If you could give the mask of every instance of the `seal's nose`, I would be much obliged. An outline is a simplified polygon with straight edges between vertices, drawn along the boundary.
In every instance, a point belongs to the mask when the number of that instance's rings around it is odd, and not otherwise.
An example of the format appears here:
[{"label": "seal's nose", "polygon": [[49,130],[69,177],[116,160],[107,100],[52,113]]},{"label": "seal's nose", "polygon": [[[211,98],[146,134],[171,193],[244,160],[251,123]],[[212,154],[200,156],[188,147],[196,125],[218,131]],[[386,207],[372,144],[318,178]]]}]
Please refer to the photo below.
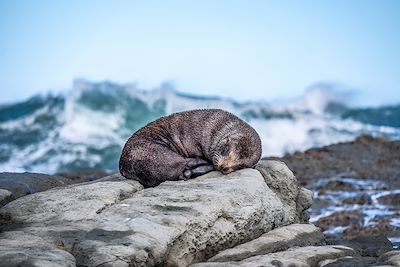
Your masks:
[{"label": "seal's nose", "polygon": [[223,174],[228,174],[232,172],[234,170],[232,168],[224,167],[223,168],[222,166],[221,171]]}]

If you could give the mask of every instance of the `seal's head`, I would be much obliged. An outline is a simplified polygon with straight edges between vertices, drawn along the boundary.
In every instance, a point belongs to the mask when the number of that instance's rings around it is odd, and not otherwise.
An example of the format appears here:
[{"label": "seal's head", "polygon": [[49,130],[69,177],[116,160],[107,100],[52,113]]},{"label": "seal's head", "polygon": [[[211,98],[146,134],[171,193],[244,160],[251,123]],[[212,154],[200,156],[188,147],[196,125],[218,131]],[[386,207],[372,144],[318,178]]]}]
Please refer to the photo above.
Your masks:
[{"label": "seal's head", "polygon": [[220,171],[224,174],[227,174],[239,169],[248,168],[253,168],[259,160],[261,156],[261,141],[256,131],[248,125],[247,126],[245,131],[237,129],[224,137],[215,149],[213,155],[213,160],[214,168]]}]

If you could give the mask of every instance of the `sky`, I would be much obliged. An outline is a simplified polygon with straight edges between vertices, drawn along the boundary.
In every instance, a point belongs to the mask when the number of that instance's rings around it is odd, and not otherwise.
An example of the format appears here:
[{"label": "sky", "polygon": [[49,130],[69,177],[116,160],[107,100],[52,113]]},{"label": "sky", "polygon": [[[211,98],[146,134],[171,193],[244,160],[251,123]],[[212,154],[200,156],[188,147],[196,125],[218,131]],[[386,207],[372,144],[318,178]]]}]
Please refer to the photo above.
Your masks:
[{"label": "sky", "polygon": [[371,1],[367,0],[309,1],[222,1],[122,1],[87,0],[83,1],[27,1],[0,1],[0,103],[23,100],[39,92],[65,90],[71,87],[74,79],[83,78],[93,81],[111,80],[120,83],[137,82],[141,88],[154,88],[166,81],[173,83],[177,90],[188,93],[204,95],[217,95],[245,101],[250,100],[288,98],[301,95],[306,88],[315,83],[324,82],[343,85],[363,95],[363,100],[372,104],[400,102],[400,1],[393,0]]}]

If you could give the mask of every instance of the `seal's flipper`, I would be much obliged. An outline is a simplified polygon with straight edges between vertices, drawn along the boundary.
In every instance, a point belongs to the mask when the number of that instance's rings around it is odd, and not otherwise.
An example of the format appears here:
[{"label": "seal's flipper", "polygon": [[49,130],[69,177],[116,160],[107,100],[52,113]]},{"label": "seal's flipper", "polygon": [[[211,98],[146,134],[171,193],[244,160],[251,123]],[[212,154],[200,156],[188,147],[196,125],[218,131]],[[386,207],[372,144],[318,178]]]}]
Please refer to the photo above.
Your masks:
[{"label": "seal's flipper", "polygon": [[186,180],[191,178],[192,174],[191,170],[187,170],[183,173],[183,177],[182,180]]},{"label": "seal's flipper", "polygon": [[187,166],[191,169],[198,167],[198,166],[209,165],[210,163],[203,159],[199,158],[187,158]]},{"label": "seal's flipper", "polygon": [[189,178],[194,178],[207,173],[213,171],[214,169],[213,165],[209,165],[211,164],[207,165],[200,166],[191,170],[191,177]]}]

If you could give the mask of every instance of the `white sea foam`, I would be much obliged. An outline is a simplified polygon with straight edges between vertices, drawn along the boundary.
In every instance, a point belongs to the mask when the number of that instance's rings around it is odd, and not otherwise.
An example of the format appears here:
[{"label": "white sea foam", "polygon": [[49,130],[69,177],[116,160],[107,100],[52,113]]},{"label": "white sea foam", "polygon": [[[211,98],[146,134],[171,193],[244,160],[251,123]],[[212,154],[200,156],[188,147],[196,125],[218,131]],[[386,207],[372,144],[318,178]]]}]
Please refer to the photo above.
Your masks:
[{"label": "white sea foam", "polygon": [[300,114],[294,119],[255,119],[250,121],[250,124],[257,130],[263,142],[263,156],[281,156],[287,153],[291,153],[297,151],[303,151],[310,148],[323,146],[335,143],[353,140],[357,136],[365,132],[367,132],[362,124],[349,120],[339,120],[331,117],[317,116],[310,114]]},{"label": "white sea foam", "polygon": [[117,133],[118,129],[122,127],[122,114],[118,113],[107,113],[99,111],[94,111],[82,106],[75,106],[72,114],[69,114],[59,133],[60,138],[72,143],[82,143],[90,145],[95,145],[100,148],[106,147],[112,143],[119,141],[120,137]]},{"label": "white sea foam", "polygon": [[[247,120],[258,132],[262,140],[263,156],[279,156],[296,151],[301,151],[334,143],[352,140],[363,133],[391,138],[396,137],[400,138],[400,130],[394,127],[369,125],[350,119],[343,119],[337,116],[325,113],[326,107],[332,102],[347,104],[345,95],[334,89],[321,85],[315,86],[308,90],[303,97],[284,102],[275,101],[271,103],[266,102],[238,103],[231,100],[214,97],[196,97],[177,93],[167,84],[153,90],[143,90],[134,85],[117,85],[106,82],[95,84],[82,80],[75,80],[73,90],[58,96],[62,103],[55,105],[46,104],[29,114],[13,120],[0,122],[0,130],[8,134],[10,139],[14,133],[23,139],[22,146],[19,141],[11,142],[4,141],[0,143],[5,161],[0,162],[0,170],[15,171],[36,171],[52,173],[61,169],[73,171],[75,167],[65,167],[79,164],[80,169],[101,168],[110,168],[115,170],[120,151],[128,136],[147,122],[159,116],[185,110],[208,108],[218,108],[227,110]],[[137,110],[133,107],[116,106],[111,111],[101,108],[102,103],[109,100],[116,105],[122,102],[129,103],[130,99],[141,101],[147,105],[147,110]],[[31,143],[25,140],[34,129],[44,136],[39,142],[35,137]],[[45,115],[52,116],[55,125],[46,125],[40,120]],[[156,103],[162,103],[161,109],[151,114],[156,108]],[[81,100],[84,95],[89,101],[96,100],[91,104]],[[110,159],[114,159],[114,163],[108,163]],[[49,99],[55,98],[49,95]],[[100,105],[97,109],[96,103]]]}]

